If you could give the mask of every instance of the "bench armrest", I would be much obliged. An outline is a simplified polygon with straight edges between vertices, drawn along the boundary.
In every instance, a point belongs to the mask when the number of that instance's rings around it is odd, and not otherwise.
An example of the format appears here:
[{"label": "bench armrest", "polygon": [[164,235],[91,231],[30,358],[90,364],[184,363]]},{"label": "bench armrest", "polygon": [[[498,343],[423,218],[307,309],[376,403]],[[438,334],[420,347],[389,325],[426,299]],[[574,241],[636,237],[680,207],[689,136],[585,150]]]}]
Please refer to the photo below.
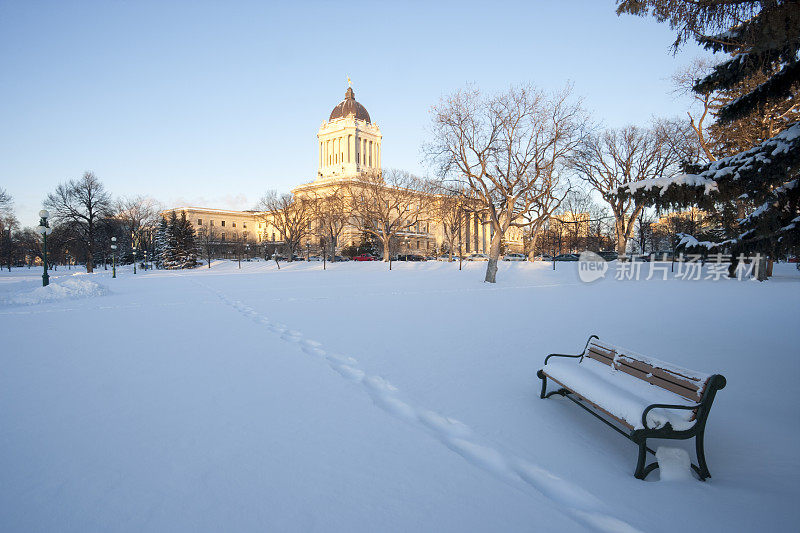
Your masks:
[{"label": "bench armrest", "polygon": [[642,426],[647,430],[654,429],[648,427],[647,422],[647,414],[652,410],[656,408],[674,409],[691,410],[698,409],[701,404],[693,405],[662,404],[651,404],[645,408],[642,414]]},{"label": "bench armrest", "polygon": [[557,357],[578,358],[582,358],[585,354],[589,344],[593,338],[598,339],[600,338],[596,335],[591,335],[587,341],[583,351],[579,354],[576,355],[572,354],[560,354],[556,353],[550,354],[545,358],[544,365],[546,365],[548,361],[551,357]]},{"label": "bench armrest", "polygon": [[575,355],[571,354],[564,354],[552,353],[554,354],[549,354],[545,359],[544,364],[546,365],[548,361],[551,357],[558,357],[575,358],[579,358],[583,356],[583,354],[579,354]]}]

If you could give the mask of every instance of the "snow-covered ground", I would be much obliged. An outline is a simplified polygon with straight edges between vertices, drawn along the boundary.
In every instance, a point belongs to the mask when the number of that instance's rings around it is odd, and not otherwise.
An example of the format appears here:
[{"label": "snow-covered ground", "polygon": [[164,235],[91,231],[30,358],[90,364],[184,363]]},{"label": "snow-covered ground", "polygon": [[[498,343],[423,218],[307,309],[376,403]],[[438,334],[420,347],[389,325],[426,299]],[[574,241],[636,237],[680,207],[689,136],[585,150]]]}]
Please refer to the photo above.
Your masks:
[{"label": "snow-covered ground", "polygon": [[[273,263],[216,262],[210,270],[163,272],[75,275],[75,270],[53,272],[51,289],[38,289],[40,270],[0,272],[0,530],[5,531],[746,531],[793,531],[800,519],[798,379],[800,375],[800,273],[791,265],[778,265],[770,282],[656,280],[579,282],[575,264],[502,263],[496,286],[482,283],[484,264],[413,263],[396,263],[390,273],[382,263],[292,264],[277,271]],[[651,356],[703,372],[725,374],[729,385],[717,395],[706,432],[706,451],[713,478],[705,483],[671,474],[672,481],[659,481],[658,470],[644,482],[632,478],[637,448],[564,398],[540,399],[536,372],[547,352],[578,352],[591,333]],[[693,441],[666,443],[692,450]]]}]

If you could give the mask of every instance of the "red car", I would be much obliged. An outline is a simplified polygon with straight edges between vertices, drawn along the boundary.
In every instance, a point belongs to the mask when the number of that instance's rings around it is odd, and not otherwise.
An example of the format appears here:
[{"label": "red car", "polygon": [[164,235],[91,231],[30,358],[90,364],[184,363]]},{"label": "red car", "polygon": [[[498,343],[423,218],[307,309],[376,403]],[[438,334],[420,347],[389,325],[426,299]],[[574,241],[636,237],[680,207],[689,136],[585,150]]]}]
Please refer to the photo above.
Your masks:
[{"label": "red car", "polygon": [[375,261],[378,259],[377,258],[371,255],[367,254],[363,254],[361,255],[356,256],[352,259],[355,261]]}]

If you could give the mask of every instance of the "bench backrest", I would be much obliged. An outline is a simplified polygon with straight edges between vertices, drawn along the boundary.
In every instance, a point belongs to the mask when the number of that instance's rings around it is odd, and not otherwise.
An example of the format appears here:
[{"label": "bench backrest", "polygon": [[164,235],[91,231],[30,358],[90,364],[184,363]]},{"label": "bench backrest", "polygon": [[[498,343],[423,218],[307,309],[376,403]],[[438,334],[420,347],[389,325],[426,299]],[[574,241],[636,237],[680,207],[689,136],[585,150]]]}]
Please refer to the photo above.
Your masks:
[{"label": "bench backrest", "polygon": [[699,402],[711,376],[690,370],[677,367],[668,363],[644,356],[623,348],[594,339],[589,342],[584,356],[605,364],[651,384],[679,395],[691,401]]}]

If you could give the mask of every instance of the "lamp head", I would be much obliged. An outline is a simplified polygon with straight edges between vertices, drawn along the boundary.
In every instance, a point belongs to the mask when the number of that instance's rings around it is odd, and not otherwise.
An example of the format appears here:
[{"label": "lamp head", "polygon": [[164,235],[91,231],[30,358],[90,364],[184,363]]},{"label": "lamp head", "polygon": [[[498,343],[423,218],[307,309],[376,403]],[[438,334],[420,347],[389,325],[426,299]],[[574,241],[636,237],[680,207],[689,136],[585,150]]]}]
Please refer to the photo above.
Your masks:
[{"label": "lamp head", "polygon": [[42,209],[39,213],[40,218],[46,219],[49,218],[50,215],[48,210],[44,209]]}]

